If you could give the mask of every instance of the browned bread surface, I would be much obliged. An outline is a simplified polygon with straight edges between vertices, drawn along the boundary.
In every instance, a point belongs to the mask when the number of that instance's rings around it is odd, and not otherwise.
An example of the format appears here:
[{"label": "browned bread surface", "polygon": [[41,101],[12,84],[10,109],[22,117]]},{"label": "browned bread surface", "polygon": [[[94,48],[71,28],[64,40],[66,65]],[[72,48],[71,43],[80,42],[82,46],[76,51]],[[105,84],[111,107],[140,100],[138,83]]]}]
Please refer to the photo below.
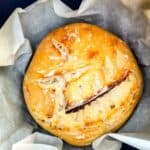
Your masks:
[{"label": "browned bread surface", "polygon": [[103,134],[117,130],[128,118],[134,109],[141,95],[143,87],[142,77],[139,68],[133,55],[130,50],[124,42],[115,36],[101,28],[91,24],[83,23],[75,23],[58,28],[48,34],[39,45],[26,73],[23,84],[24,97],[28,108],[33,117],[40,126],[69,143],[73,145],[82,146],[91,144],[92,141]]}]

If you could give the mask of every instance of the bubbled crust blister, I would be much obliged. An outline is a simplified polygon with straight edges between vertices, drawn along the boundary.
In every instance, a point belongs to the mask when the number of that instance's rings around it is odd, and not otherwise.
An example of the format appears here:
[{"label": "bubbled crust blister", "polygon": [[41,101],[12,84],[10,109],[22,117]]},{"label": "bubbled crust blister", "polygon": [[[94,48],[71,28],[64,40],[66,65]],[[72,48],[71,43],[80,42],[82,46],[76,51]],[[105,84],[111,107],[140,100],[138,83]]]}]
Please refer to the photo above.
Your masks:
[{"label": "bubbled crust blister", "polygon": [[128,118],[134,109],[141,95],[143,87],[142,78],[135,59],[127,45],[117,37],[97,26],[85,23],[76,23],[61,27],[53,31],[46,36],[39,45],[26,73],[24,80],[23,87],[24,95],[27,106],[31,114],[39,125],[51,133],[60,137],[67,142],[73,145],[82,146],[91,144],[92,141],[105,133],[117,130]]}]

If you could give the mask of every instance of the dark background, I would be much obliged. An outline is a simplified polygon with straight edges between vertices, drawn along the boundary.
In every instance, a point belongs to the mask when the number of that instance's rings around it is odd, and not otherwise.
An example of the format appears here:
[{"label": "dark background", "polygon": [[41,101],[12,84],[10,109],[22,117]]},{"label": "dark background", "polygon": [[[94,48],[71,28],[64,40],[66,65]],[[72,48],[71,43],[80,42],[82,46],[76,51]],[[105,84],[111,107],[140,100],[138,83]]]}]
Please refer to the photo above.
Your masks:
[{"label": "dark background", "polygon": [[[0,27],[2,26],[9,16],[13,11],[15,8],[19,7],[24,8],[31,4],[32,3],[36,1],[37,0],[0,0]],[[61,0],[74,10],[79,8],[80,4],[82,0]],[[136,149],[131,147],[125,144],[124,143],[121,150],[138,150]]]}]

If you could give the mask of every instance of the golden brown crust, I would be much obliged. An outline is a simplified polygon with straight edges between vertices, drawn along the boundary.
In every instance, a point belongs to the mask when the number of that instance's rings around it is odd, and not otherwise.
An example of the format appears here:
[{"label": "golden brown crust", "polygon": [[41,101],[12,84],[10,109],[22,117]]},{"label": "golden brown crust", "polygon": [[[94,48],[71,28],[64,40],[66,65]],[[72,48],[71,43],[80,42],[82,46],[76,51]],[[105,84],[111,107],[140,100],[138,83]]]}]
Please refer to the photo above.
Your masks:
[{"label": "golden brown crust", "polygon": [[73,145],[80,146],[89,145],[96,138],[106,133],[117,130],[129,117],[133,111],[142,93],[143,87],[143,82],[141,74],[135,59],[129,48],[128,48],[126,44],[115,36],[99,27],[91,24],[83,23],[75,23],[57,29],[47,35],[40,44],[34,56],[25,76],[23,86],[24,95],[27,106],[31,114],[38,124],[45,129],[55,135],[60,137],[67,142]]}]

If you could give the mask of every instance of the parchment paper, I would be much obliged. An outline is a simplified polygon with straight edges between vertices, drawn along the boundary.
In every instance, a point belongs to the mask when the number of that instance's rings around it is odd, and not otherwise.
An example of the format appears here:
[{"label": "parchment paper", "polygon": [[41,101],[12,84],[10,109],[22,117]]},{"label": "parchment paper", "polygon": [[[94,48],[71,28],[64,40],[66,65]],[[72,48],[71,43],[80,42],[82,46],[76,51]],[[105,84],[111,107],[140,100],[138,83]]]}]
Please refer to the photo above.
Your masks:
[{"label": "parchment paper", "polygon": [[[4,25],[0,30],[0,103],[0,150],[11,150],[11,146],[13,150],[21,149],[26,150],[41,148],[40,149],[62,149],[62,144],[60,139],[51,137],[36,124],[28,113],[24,101],[22,93],[22,80],[29,61],[30,63],[31,56],[34,52],[38,44],[46,34],[55,28],[73,22],[87,22],[99,25],[118,36],[122,39],[129,45],[136,57],[143,73],[145,85],[144,92],[140,102],[134,113],[126,124],[121,129],[118,134],[107,134],[93,142],[93,149],[97,150],[101,149],[116,150],[120,149],[122,141],[135,147],[142,149],[150,149],[150,106],[150,23],[147,18],[150,16],[148,9],[142,10],[143,6],[139,5],[142,3],[134,3],[134,7],[133,10],[128,0],[122,0],[122,2],[118,0],[84,0],[77,11],[73,11],[65,5],[60,0],[40,0],[25,9],[16,9]],[[63,149],[66,150],[82,149],[86,150],[91,149],[91,147],[81,148],[77,148],[64,143]],[[42,134],[36,133],[31,135],[35,130],[44,133]],[[24,138],[26,139],[18,143],[18,141],[23,139]],[[56,144],[52,144],[54,139]],[[25,138],[28,134],[30,137]],[[44,141],[39,139],[45,139]],[[147,17],[146,19],[145,13]]]}]

